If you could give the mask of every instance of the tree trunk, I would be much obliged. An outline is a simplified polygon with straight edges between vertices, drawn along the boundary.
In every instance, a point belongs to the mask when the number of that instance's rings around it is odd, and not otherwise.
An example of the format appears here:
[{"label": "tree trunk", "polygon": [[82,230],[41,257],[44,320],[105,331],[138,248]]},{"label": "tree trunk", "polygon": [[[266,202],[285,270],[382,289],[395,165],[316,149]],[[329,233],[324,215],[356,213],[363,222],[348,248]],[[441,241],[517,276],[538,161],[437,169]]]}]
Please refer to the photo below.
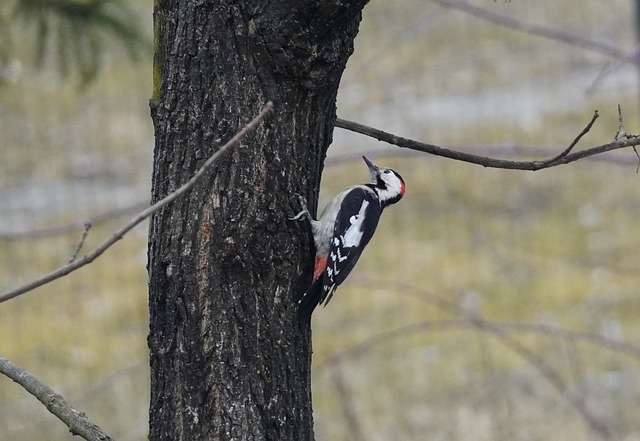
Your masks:
[{"label": "tree trunk", "polygon": [[299,209],[294,193],[305,194],[310,202],[316,201],[324,156],[332,138],[335,118],[335,101],[340,78],[352,49],[365,1],[306,0],[242,1],[156,0],[154,11],[156,46],[154,69],[154,90],[150,105],[155,129],[155,141],[152,199],[157,200],[184,184],[217,148],[232,137],[270,99],[276,111],[240,144],[220,159],[188,195],[165,208],[151,219],[149,238],[150,348],[151,368],[150,440],[313,440],[310,381],[311,346],[309,323],[298,324],[294,299],[310,282],[314,250],[308,225],[286,220]]}]

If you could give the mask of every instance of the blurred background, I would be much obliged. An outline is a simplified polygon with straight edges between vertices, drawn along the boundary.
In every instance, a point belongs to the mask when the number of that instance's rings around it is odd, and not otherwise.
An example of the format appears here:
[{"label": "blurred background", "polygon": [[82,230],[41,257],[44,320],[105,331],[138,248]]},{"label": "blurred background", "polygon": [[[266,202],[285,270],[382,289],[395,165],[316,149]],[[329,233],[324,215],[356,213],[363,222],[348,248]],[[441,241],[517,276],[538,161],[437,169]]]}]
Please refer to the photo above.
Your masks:
[{"label": "blurred background", "polygon": [[[538,172],[496,170],[406,151],[336,128],[324,175],[320,206],[344,187],[368,178],[360,153],[398,171],[408,184],[405,200],[386,211],[375,237],[357,267],[329,305],[314,314],[313,398],[317,440],[640,440],[640,222],[640,179],[635,152],[629,149]],[[639,133],[638,27],[635,1],[579,2],[567,0],[414,0],[392,1],[374,0],[366,7],[355,51],[342,80],[337,115],[409,138],[489,156],[526,160],[556,155],[572,142],[598,109],[601,116],[576,149],[608,143],[618,129],[617,104],[622,106],[626,131]],[[90,251],[148,202],[153,138],[147,102],[151,93],[152,0],[100,2],[85,25],[77,24],[45,1],[15,0],[0,5],[0,292],[20,285],[69,261],[89,219],[92,225],[83,248]],[[146,249],[147,224],[139,226],[92,264],[49,285],[0,305],[0,353],[38,376],[118,440],[146,440],[148,399]],[[21,388],[0,377],[0,438],[10,440],[54,440],[71,438],[65,426]],[[76,2],[79,9],[92,2]]]}]

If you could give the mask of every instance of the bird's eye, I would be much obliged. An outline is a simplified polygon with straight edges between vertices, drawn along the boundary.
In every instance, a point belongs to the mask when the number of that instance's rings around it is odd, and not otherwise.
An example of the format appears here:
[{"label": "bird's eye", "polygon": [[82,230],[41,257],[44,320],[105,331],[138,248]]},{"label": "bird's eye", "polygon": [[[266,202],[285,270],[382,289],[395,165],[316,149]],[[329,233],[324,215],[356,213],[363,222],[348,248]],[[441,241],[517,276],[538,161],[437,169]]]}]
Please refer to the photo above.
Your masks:
[{"label": "bird's eye", "polygon": [[387,174],[391,173],[391,170],[387,169],[385,169],[383,173]]}]

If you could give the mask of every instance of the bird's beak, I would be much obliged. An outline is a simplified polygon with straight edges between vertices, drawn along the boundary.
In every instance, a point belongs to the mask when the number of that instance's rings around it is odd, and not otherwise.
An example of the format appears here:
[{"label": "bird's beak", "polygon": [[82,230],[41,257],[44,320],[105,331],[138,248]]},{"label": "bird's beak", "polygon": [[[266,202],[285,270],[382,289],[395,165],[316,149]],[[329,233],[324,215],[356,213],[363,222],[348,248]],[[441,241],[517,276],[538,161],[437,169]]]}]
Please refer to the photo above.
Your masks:
[{"label": "bird's beak", "polygon": [[380,174],[380,170],[378,166],[371,162],[368,158],[363,155],[363,159],[370,171],[371,176],[374,181],[379,174]]}]

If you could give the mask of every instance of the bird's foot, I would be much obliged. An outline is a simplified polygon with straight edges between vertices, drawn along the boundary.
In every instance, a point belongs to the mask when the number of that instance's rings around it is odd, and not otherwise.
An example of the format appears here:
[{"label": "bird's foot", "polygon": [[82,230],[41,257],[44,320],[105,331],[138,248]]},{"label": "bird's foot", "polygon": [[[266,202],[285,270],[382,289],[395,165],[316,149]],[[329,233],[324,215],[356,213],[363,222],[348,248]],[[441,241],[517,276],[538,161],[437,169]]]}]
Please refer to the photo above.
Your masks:
[{"label": "bird's foot", "polygon": [[300,220],[303,216],[305,217],[310,221],[312,220],[308,207],[306,199],[301,195],[297,193],[295,195],[298,197],[302,210],[294,216],[288,219],[291,220]]}]

